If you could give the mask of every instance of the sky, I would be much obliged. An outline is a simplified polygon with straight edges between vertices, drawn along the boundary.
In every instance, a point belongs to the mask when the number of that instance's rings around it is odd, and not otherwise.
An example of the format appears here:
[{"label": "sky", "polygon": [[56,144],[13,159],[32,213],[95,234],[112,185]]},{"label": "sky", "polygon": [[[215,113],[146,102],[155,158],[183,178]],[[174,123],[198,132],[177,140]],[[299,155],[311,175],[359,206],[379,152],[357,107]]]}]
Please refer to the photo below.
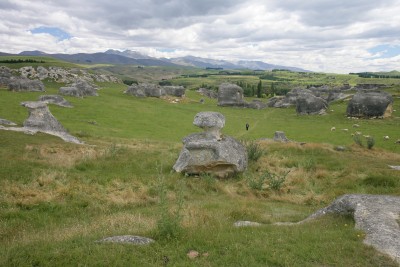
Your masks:
[{"label": "sky", "polygon": [[38,50],[48,53],[86,53],[103,52],[109,49],[126,50],[134,50],[150,56],[171,58],[189,55],[201,57],[234,61],[241,60],[255,60],[273,64],[297,67],[318,72],[343,73],[367,71],[383,71],[400,70],[400,0],[217,0],[41,0],[0,0],[0,52],[15,53],[26,51]]}]

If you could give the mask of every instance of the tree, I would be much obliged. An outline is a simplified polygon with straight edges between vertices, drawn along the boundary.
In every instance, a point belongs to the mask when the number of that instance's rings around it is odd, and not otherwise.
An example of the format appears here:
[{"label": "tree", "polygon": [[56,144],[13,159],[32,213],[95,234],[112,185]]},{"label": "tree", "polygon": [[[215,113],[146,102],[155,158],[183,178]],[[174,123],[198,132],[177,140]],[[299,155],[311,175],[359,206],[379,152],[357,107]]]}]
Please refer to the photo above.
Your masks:
[{"label": "tree", "polygon": [[260,98],[261,98],[262,92],[261,93],[262,89],[262,82],[260,78],[258,85],[257,86],[257,97]]}]

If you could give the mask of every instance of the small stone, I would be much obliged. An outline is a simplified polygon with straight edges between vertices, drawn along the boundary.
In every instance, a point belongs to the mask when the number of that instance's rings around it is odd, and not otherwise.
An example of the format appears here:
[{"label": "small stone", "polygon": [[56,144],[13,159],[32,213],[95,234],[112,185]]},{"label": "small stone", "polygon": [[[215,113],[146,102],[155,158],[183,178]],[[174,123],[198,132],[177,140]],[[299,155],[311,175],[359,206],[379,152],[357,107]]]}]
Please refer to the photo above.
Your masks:
[{"label": "small stone", "polygon": [[199,252],[194,250],[190,250],[187,254],[187,255],[190,259],[194,259],[198,257],[199,257]]},{"label": "small stone", "polygon": [[257,222],[247,221],[238,221],[234,223],[234,226],[237,227],[247,227],[259,226],[263,225]]},{"label": "small stone", "polygon": [[128,235],[124,235],[122,236],[118,236],[108,237],[97,241],[95,242],[102,243],[125,243],[139,245],[146,245],[151,243],[155,241],[154,240],[146,237],[136,236]]}]

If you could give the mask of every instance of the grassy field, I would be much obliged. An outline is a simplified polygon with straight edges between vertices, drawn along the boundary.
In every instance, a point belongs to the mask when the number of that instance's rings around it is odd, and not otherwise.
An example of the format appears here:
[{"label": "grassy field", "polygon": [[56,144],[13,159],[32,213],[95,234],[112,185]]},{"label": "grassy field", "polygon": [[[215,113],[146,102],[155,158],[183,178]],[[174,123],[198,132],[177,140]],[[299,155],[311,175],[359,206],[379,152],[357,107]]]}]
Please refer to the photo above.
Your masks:
[{"label": "grassy field", "polygon": [[[341,266],[398,266],[395,262],[362,243],[365,234],[355,229],[352,218],[328,216],[306,224],[294,226],[277,226],[274,222],[301,220],[342,194],[359,193],[400,195],[400,172],[392,170],[386,165],[400,165],[400,145],[393,142],[400,137],[400,104],[396,98],[393,117],[383,120],[352,120],[345,117],[346,101],[332,104],[326,116],[297,116],[294,108],[257,110],[218,107],[215,100],[207,99],[200,105],[200,95],[191,90],[179,104],[173,104],[167,99],[142,99],[124,95],[125,85],[101,83],[98,97],[76,98],[66,97],[75,107],[71,109],[50,106],[51,112],[71,133],[85,141],[86,145],[68,144],[57,138],[43,134],[31,135],[0,130],[0,266]],[[201,130],[192,125],[195,114],[201,111],[218,111],[226,116],[226,124],[223,133],[247,142],[256,142],[264,154],[256,161],[251,161],[247,172],[228,180],[217,180],[208,176],[186,177],[171,171],[182,147],[181,140],[184,136]],[[0,118],[8,119],[21,125],[27,116],[27,110],[18,104],[23,101],[36,100],[41,93],[15,93],[0,88]],[[117,244],[98,244],[96,240],[113,235],[140,235],[154,238],[157,242],[143,247]],[[356,130],[374,137],[376,142],[372,150],[356,145],[350,134]],[[289,139],[303,143],[282,144],[260,139],[272,138],[276,130],[284,131]],[[264,223],[260,228],[234,228],[233,223],[238,220],[249,220]],[[265,176],[267,172],[283,179],[283,183],[276,187]],[[47,94],[55,94],[61,85],[46,81]],[[191,250],[199,251],[201,256],[192,260],[185,255]],[[340,152],[333,148],[338,145],[346,146],[347,150]],[[383,135],[389,135],[391,139],[384,142]],[[360,128],[351,128],[354,123],[360,124]],[[247,121],[251,130],[244,129]],[[337,131],[329,131],[333,125]]]}]

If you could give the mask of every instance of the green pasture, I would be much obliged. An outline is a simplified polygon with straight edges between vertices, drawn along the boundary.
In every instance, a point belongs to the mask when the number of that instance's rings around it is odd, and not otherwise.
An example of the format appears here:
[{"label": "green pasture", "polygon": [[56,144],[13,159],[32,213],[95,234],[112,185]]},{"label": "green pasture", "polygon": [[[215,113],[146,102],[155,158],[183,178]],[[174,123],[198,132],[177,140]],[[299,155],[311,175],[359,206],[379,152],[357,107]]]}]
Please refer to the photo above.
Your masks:
[{"label": "green pasture", "polygon": [[[331,103],[327,116],[298,116],[293,108],[255,110],[217,106],[216,100],[205,98],[188,89],[186,97],[176,104],[167,99],[137,98],[123,93],[127,86],[121,84],[99,83],[99,96],[82,98],[65,97],[75,107],[65,108],[49,105],[51,112],[69,132],[84,141],[85,145],[68,144],[56,137],[43,134],[32,135],[0,130],[0,266],[398,266],[394,261],[363,244],[364,233],[354,229],[354,221],[348,217],[328,216],[306,224],[291,226],[277,226],[275,222],[295,222],[301,220],[342,194],[355,193],[400,195],[400,172],[389,169],[387,165],[400,165],[400,145],[393,142],[400,138],[400,103],[395,97],[393,117],[381,120],[352,120],[345,116],[346,102]],[[263,153],[257,161],[250,161],[247,172],[227,180],[218,180],[208,176],[188,177],[173,172],[172,168],[182,147],[181,139],[191,133],[201,131],[192,124],[195,114],[201,111],[218,111],[226,117],[223,133],[248,143],[256,141]],[[0,87],[0,118],[11,120],[21,126],[29,113],[19,102],[36,100],[41,93],[15,93]],[[146,246],[95,243],[99,239],[116,235],[139,235],[154,238],[156,242]],[[351,135],[355,130],[374,137],[375,143],[372,149],[358,146]],[[266,181],[258,179],[267,171],[279,176],[288,173],[282,185],[274,191]],[[234,78],[212,76],[211,81],[188,77],[188,88],[196,88],[196,84],[227,81]],[[285,132],[288,138],[299,143],[283,144],[268,141],[277,130]],[[249,220],[263,223],[262,227],[234,228],[233,223],[239,220]],[[46,94],[56,94],[62,84],[46,81]],[[199,258],[189,259],[186,255],[191,249],[200,252]],[[346,146],[346,151],[335,151],[337,145]],[[250,125],[249,132],[244,128],[247,121]],[[253,186],[254,182],[261,181],[260,187]],[[382,138],[386,135],[390,136],[389,141]]]}]

